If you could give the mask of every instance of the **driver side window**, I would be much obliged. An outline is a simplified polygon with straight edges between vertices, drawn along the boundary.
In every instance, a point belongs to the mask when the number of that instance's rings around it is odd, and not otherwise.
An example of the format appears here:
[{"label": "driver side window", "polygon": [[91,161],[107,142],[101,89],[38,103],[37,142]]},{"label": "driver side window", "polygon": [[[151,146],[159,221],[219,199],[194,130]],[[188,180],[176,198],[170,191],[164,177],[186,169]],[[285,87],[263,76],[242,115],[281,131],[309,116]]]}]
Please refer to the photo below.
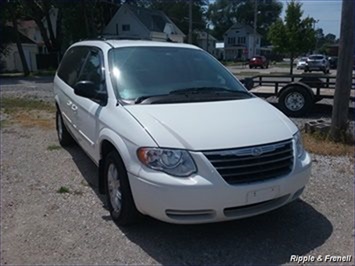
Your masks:
[{"label": "driver side window", "polygon": [[89,54],[79,76],[78,81],[89,81],[93,83],[97,89],[97,90],[101,91],[105,90],[104,84],[105,84],[104,80],[103,75],[102,63],[100,53],[98,50],[91,50]]}]

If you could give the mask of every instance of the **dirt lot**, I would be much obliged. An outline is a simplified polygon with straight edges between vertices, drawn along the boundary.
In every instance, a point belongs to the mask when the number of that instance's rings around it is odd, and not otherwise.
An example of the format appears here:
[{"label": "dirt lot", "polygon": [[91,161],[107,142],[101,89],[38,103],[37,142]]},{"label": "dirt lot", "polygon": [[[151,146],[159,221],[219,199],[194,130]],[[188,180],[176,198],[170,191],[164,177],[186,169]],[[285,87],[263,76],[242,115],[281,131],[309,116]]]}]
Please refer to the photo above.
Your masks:
[{"label": "dirt lot", "polygon": [[[97,168],[77,145],[65,150],[58,146],[55,129],[51,85],[47,80],[13,81],[1,81],[1,252],[1,264],[176,264],[180,265],[203,264],[239,265],[244,264],[295,264],[290,262],[291,255],[309,256],[342,255],[354,255],[354,163],[353,156],[326,156],[313,154],[313,171],[310,182],[300,200],[273,212],[255,217],[227,223],[187,226],[171,225],[147,218],[140,224],[126,228],[120,228],[113,223],[105,206],[105,202],[97,189]],[[324,102],[311,114],[311,118],[328,117],[331,106]],[[294,120],[300,127],[307,119]],[[352,262],[343,264],[353,265],[354,257]],[[338,262],[331,265],[342,264]]]}]

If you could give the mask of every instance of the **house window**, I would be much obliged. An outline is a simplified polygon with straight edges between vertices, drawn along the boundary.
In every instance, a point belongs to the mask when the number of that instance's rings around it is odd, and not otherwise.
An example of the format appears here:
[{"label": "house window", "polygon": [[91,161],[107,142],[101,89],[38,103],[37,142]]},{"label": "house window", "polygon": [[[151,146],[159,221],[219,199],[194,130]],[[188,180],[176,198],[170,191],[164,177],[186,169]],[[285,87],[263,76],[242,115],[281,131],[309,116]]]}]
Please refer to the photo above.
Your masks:
[{"label": "house window", "polygon": [[228,37],[228,44],[235,44],[235,39],[236,41],[235,37]]},{"label": "house window", "polygon": [[246,42],[246,37],[238,37],[238,44],[245,44]]},{"label": "house window", "polygon": [[130,25],[128,24],[123,24],[122,27],[122,31],[130,31]]}]

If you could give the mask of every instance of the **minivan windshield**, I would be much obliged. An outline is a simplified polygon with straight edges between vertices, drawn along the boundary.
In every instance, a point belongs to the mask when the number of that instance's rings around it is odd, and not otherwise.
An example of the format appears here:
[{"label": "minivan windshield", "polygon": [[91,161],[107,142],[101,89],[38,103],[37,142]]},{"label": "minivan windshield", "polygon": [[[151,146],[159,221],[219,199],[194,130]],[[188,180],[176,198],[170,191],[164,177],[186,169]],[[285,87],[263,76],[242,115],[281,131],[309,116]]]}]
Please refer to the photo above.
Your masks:
[{"label": "minivan windshield", "polygon": [[183,102],[182,98],[191,101],[190,95],[199,96],[199,101],[224,100],[234,98],[248,98],[253,97],[246,90],[241,83],[234,78],[232,74],[225,69],[219,62],[206,52],[195,49],[171,47],[123,47],[109,50],[109,61],[112,83],[116,93],[116,97],[123,100],[133,101],[137,103],[148,98],[162,98],[169,99],[172,103],[174,98],[179,102]]}]

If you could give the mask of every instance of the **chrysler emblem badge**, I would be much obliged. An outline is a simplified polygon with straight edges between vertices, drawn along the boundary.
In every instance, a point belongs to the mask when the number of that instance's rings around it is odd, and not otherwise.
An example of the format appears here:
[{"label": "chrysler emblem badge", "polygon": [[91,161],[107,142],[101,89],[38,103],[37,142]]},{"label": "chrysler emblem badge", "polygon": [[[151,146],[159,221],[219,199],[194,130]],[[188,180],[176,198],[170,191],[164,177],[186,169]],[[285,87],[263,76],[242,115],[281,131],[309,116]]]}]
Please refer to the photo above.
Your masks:
[{"label": "chrysler emblem badge", "polygon": [[263,152],[261,148],[253,148],[251,151],[251,155],[254,156],[260,156]]}]

